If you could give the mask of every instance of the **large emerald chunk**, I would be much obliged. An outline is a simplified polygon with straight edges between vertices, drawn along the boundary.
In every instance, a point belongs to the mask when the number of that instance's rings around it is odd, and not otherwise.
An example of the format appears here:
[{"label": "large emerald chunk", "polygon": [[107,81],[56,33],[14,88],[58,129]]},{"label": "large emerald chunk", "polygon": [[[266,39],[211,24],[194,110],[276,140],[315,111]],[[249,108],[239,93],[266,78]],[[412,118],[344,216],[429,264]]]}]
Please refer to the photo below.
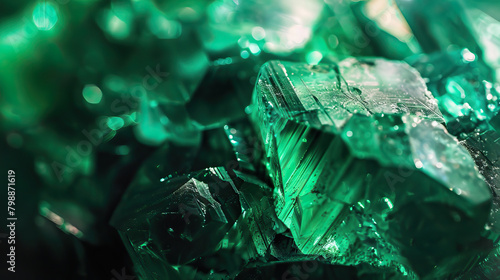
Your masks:
[{"label": "large emerald chunk", "polygon": [[377,59],[348,59],[336,64],[311,66],[295,63],[272,61],[263,66],[254,93],[252,120],[261,133],[265,148],[268,169],[275,186],[276,211],[278,216],[290,229],[298,248],[305,254],[321,255],[338,264],[369,264],[375,266],[396,267],[402,274],[432,278],[445,276],[462,271],[468,264],[473,263],[491,204],[491,193],[466,150],[440,125],[444,120],[434,100],[428,93],[425,83],[416,70],[404,63]]}]

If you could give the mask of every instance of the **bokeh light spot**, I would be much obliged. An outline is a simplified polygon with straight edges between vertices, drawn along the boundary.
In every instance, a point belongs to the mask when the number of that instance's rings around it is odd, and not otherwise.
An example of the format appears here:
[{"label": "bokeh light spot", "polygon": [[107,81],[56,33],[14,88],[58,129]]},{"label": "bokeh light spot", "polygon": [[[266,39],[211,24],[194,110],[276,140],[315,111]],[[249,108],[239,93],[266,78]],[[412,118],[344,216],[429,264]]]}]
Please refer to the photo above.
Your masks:
[{"label": "bokeh light spot", "polygon": [[33,21],[38,29],[43,31],[47,31],[53,28],[58,20],[58,18],[56,10],[52,4],[47,2],[43,2],[38,4],[35,8],[33,12]]},{"label": "bokeh light spot", "polygon": [[113,130],[118,130],[124,126],[124,120],[120,117],[109,117],[107,123],[108,127]]},{"label": "bokeh light spot", "polygon": [[99,104],[102,98],[102,92],[98,86],[90,84],[92,85],[86,85],[83,90],[82,94],[84,98],[88,103],[93,104]]},{"label": "bokeh light spot", "polygon": [[309,53],[306,55],[306,60],[308,64],[315,65],[319,63],[323,57],[322,53],[318,51],[314,51]]}]

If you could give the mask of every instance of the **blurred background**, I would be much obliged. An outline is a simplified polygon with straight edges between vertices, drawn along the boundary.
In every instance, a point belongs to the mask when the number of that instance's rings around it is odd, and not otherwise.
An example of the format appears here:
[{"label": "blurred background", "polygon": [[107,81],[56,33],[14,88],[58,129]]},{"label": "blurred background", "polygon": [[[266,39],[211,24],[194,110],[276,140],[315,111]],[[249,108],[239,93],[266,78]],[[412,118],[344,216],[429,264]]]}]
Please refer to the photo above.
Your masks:
[{"label": "blurred background", "polygon": [[[1,279],[134,279],[134,266],[117,232],[110,224],[110,220],[125,191],[147,158],[158,153],[161,164],[183,164],[186,155],[180,152],[167,158],[161,156],[161,150],[169,146],[185,148],[196,147],[215,137],[212,132],[233,121],[245,118],[260,66],[268,60],[277,59],[315,64],[339,61],[348,56],[377,56],[398,60],[406,59],[421,71],[433,72],[427,54],[458,53],[462,64],[474,63],[474,77],[441,85],[433,93],[439,96],[462,90],[471,90],[470,96],[484,93],[484,87],[495,88],[500,76],[500,7],[498,0],[371,0],[367,1],[335,0],[102,0],[18,0],[0,2],[0,170],[7,178],[7,169],[16,172],[16,276],[6,273],[7,228],[2,221],[0,240],[2,266]],[[456,101],[460,117],[473,115],[481,121],[496,113],[496,106],[487,113],[473,106],[464,106],[464,98]],[[449,112],[444,114],[450,122],[458,117]],[[1,190],[2,203],[7,202],[6,191]],[[2,210],[0,216],[5,221],[6,211]]]}]

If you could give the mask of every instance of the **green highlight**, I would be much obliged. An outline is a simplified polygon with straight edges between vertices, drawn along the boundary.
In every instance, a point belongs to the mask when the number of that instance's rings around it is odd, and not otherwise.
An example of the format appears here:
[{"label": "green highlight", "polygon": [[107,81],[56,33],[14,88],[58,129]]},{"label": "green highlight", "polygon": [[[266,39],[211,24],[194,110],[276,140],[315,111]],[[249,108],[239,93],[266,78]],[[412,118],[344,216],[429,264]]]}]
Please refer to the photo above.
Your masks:
[{"label": "green highlight", "polygon": [[103,94],[102,93],[101,89],[95,85],[86,85],[83,90],[82,94],[85,101],[91,104],[98,104],[101,102]]},{"label": "green highlight", "polygon": [[55,7],[51,3],[47,2],[43,2],[38,4],[33,11],[32,17],[35,24],[38,29],[42,31],[46,31],[50,30],[54,27],[58,20],[58,16]]},{"label": "green highlight", "polygon": [[107,121],[107,124],[109,128],[116,131],[117,130],[118,130],[124,126],[124,122],[123,118],[119,117],[109,117]]}]

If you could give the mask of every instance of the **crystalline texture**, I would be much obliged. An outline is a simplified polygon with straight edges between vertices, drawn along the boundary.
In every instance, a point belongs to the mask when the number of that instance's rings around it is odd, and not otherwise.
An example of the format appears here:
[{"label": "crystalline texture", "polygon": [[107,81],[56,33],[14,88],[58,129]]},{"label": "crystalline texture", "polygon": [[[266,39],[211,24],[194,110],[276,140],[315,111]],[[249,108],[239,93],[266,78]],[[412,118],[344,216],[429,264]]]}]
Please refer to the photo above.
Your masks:
[{"label": "crystalline texture", "polygon": [[274,208],[270,199],[272,191],[265,184],[253,177],[237,172],[231,172],[222,167],[216,167],[194,172],[163,181],[161,187],[151,188],[146,192],[136,192],[132,195],[126,196],[117,209],[112,219],[112,223],[119,231],[133,260],[137,264],[139,275],[145,279],[221,279],[225,277],[237,275],[246,264],[268,254],[277,229],[283,228],[274,213]]},{"label": "crystalline texture", "polygon": [[499,153],[498,114],[500,98],[498,85],[487,81],[493,79],[492,70],[479,60],[478,56],[472,53],[467,49],[458,50],[410,57],[406,60],[417,69],[426,80],[429,88],[438,101],[439,107],[444,114],[448,131],[453,134],[458,136],[462,145],[468,150],[475,162],[481,174],[490,187],[493,194],[493,203],[483,236],[493,241],[482,244],[488,248],[494,247],[489,255],[471,270],[462,275],[459,279],[492,279],[491,275],[498,274],[496,268],[499,262],[498,252],[500,236],[500,201],[498,197],[500,190],[500,170]]},{"label": "crystalline texture", "polygon": [[259,129],[265,146],[269,173],[274,183],[277,215],[290,229],[297,245],[303,253],[322,255],[339,264],[358,264],[367,263],[374,266],[397,267],[402,274],[410,276],[441,277],[463,270],[475,254],[475,244],[481,240],[480,233],[486,221],[491,202],[491,194],[467,152],[440,124],[444,120],[434,100],[428,94],[425,83],[416,70],[403,63],[377,59],[348,59],[337,64],[313,66],[272,60],[263,66],[254,94],[252,120]]},{"label": "crystalline texture", "polygon": [[492,118],[498,110],[500,101],[500,96],[497,86],[490,82],[492,78],[491,70],[478,60],[477,56],[467,49],[463,49],[457,51],[445,52],[428,55],[420,55],[411,57],[406,60],[417,69],[426,80],[429,89],[438,101],[439,108],[443,113],[450,133],[457,134],[474,128],[478,122],[488,120]]},{"label": "crystalline texture", "polygon": [[[384,114],[409,113],[432,120],[443,121],[442,116],[434,100],[427,94],[425,83],[414,69],[403,63],[392,62],[380,59],[367,59],[363,61],[352,59],[343,60],[339,65],[332,64],[326,65],[306,65],[275,61],[268,63],[262,67],[258,90],[262,92],[261,95],[269,95],[270,105],[278,105],[275,110],[284,116],[305,122],[309,126],[334,131],[339,131],[352,114]],[[285,94],[290,92],[295,94]]]}]

